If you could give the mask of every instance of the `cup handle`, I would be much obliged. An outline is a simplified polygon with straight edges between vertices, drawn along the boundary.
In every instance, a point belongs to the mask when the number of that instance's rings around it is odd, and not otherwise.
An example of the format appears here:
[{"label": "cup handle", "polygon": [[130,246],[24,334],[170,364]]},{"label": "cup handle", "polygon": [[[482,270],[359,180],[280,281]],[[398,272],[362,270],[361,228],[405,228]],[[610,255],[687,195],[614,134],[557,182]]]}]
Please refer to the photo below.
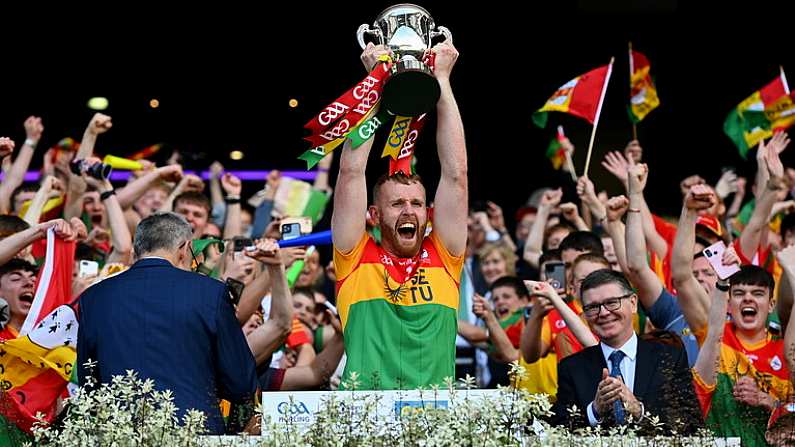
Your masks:
[{"label": "cup handle", "polygon": [[379,44],[383,44],[382,39],[383,41],[381,30],[377,28],[371,29],[368,24],[362,24],[358,29],[356,34],[357,40],[362,50],[366,48],[366,44],[363,37],[367,34],[371,34],[376,36]]},{"label": "cup handle", "polygon": [[449,29],[443,26],[437,26],[437,31],[431,31],[431,40],[432,40],[437,37],[442,36],[445,38],[443,42],[447,42],[448,40],[451,44],[453,39],[452,34]]}]

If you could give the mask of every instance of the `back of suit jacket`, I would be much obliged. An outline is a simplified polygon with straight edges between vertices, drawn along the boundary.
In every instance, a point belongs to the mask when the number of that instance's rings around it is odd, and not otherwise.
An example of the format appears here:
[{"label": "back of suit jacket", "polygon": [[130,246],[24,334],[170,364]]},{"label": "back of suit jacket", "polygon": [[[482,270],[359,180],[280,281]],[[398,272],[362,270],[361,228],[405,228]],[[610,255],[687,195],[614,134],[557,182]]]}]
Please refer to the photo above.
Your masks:
[{"label": "back of suit jacket", "polygon": [[[80,299],[80,325],[78,339],[79,382],[84,385],[87,375],[92,375],[101,383],[109,383],[113,375],[123,375],[130,369],[135,370],[141,378],[153,378],[157,389],[171,389],[180,415],[192,408],[203,411],[208,417],[208,427],[211,433],[223,433],[224,428],[218,404],[219,397],[235,402],[250,398],[257,386],[254,360],[227,296],[226,286],[219,281],[175,268],[167,260],[148,258],[138,262],[127,271],[86,289]],[[89,359],[98,363],[92,371],[82,365]]]},{"label": "back of suit jacket", "polygon": [[[633,393],[637,399],[643,403],[646,415],[640,425],[641,431],[651,430],[648,417],[657,416],[666,424],[666,430],[675,428],[678,433],[693,433],[699,428],[703,427],[703,421],[692,383],[692,377],[688,366],[686,352],[681,349],[660,343],[639,339]],[[558,364],[558,389],[557,400],[553,408],[554,415],[550,421],[553,425],[562,425],[575,428],[588,426],[587,407],[595,398],[597,388],[602,377],[603,369],[607,367],[600,345],[596,345],[568,357]],[[603,426],[615,425],[611,414],[604,417]],[[569,409],[576,405],[577,411],[572,414]]]}]

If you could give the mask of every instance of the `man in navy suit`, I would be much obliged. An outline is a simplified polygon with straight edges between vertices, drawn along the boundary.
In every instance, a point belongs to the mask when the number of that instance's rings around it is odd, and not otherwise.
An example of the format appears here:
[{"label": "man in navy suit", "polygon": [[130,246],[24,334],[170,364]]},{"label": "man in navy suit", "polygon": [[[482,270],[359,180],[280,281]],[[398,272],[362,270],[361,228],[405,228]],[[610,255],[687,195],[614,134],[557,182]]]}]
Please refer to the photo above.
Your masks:
[{"label": "man in navy suit", "polygon": [[581,284],[581,297],[583,304],[583,313],[591,329],[600,338],[600,343],[568,357],[559,363],[557,400],[553,408],[552,423],[572,428],[601,425],[608,426],[622,425],[632,421],[639,424],[642,431],[651,428],[648,423],[652,415],[659,417],[666,430],[674,430],[681,434],[693,434],[703,423],[684,350],[667,344],[642,340],[635,333],[633,327],[633,314],[637,312],[637,296],[622,273],[604,269],[591,272]]},{"label": "man in navy suit", "polygon": [[[113,375],[124,375],[127,370],[135,370],[140,378],[152,378],[158,390],[172,390],[180,418],[189,409],[200,410],[207,415],[208,434],[224,434],[224,425],[219,406],[219,399],[245,403],[258,389],[255,362],[229,300],[227,286],[220,281],[190,272],[192,228],[182,216],[171,213],[150,215],[140,222],[136,230],[133,249],[138,260],[129,270],[96,284],[85,291],[80,298],[80,325],[78,337],[78,373],[80,384],[85,385],[91,376],[99,383],[110,383]],[[90,368],[84,365],[89,359],[97,364]]]}]

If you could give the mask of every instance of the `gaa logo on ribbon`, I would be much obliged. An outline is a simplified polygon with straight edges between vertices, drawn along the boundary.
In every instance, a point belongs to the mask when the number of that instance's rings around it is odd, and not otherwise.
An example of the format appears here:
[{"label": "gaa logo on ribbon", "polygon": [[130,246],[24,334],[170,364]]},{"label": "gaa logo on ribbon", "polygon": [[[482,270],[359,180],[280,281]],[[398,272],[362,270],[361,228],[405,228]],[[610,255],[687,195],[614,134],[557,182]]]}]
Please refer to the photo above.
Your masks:
[{"label": "gaa logo on ribbon", "polygon": [[321,137],[326,139],[330,141],[338,138],[348,131],[349,127],[349,121],[346,119],[341,120],[334,128],[320,135]]},{"label": "gaa logo on ribbon", "polygon": [[358,104],[354,110],[354,112],[358,113],[363,114],[370,110],[377,102],[379,99],[379,94],[378,90],[371,90],[363,100]]},{"label": "gaa logo on ribbon", "polygon": [[283,401],[278,404],[277,408],[278,414],[284,415],[297,416],[303,414],[310,414],[309,410],[303,402],[293,402]]},{"label": "gaa logo on ribbon", "polygon": [[396,121],[394,125],[391,133],[387,142],[391,147],[395,148],[399,147],[402,143],[404,138],[405,132],[411,120],[411,117]]},{"label": "gaa logo on ribbon", "polygon": [[415,129],[410,132],[406,138],[402,148],[398,157],[398,159],[404,158],[412,154],[413,147],[418,136],[418,130]]},{"label": "gaa logo on ribbon", "polygon": [[335,102],[325,108],[318,116],[318,121],[321,125],[325,126],[329,124],[338,118],[349,109],[349,106],[338,102]]},{"label": "gaa logo on ribbon", "polygon": [[366,122],[358,129],[358,133],[361,138],[365,140],[369,139],[373,135],[377,129],[381,124],[380,120],[375,116],[373,119]]},{"label": "gaa logo on ribbon", "polygon": [[365,93],[371,90],[380,80],[368,75],[363,81],[354,88],[353,93],[354,99],[361,100]]}]

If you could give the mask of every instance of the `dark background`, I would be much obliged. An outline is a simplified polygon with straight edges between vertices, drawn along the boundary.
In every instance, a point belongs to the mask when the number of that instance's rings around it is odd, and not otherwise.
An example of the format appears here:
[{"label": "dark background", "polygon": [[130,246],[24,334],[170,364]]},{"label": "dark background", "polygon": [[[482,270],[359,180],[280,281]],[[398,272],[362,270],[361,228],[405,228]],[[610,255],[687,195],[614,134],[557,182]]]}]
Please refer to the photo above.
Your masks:
[{"label": "dark background", "polygon": [[[98,141],[97,152],[124,155],[158,142],[220,160],[229,169],[302,169],[303,162],[295,158],[306,149],[302,125],[312,116],[364,76],[354,32],[361,23],[371,23],[388,2],[293,2],[250,5],[229,3],[170,7],[111,5],[85,11],[48,9],[49,17],[30,20],[30,11],[6,14],[0,96],[0,134],[24,141],[22,123],[29,114],[42,115],[46,129],[40,152],[66,135],[79,139],[92,113],[85,105],[91,96],[107,96],[114,127]],[[598,164],[607,150],[622,149],[632,134],[627,114],[628,88],[627,41],[649,57],[662,105],[639,124],[639,137],[651,170],[648,198],[654,211],[667,215],[679,214],[678,182],[687,175],[698,173],[714,184],[723,166],[736,166],[741,175],[753,176],[754,161],[743,161],[722,130],[723,121],[733,106],[777,76],[780,63],[795,75],[790,29],[793,15],[779,5],[745,4],[742,9],[688,10],[672,1],[629,2],[555,1],[541,5],[531,2],[422,2],[438,23],[451,29],[460,57],[451,78],[467,131],[471,200],[492,199],[504,207],[508,216],[526,200],[532,190],[564,180],[545,157],[545,149],[559,122],[577,148],[574,165],[581,174],[591,128],[586,121],[560,114],[551,114],[548,129],[537,129],[529,118],[562,83],[617,57],[595,143],[591,174],[598,188],[618,193],[618,183]],[[435,124],[431,121],[420,138],[417,150],[420,171],[432,193],[439,175],[434,142]],[[378,158],[384,139],[377,137],[367,177],[372,181],[387,168],[387,162]],[[232,149],[244,150],[246,157],[237,163],[227,158]],[[262,184],[247,182],[246,193],[258,190]],[[160,100],[160,109],[148,108],[151,97]],[[300,101],[296,109],[287,107],[290,97]],[[792,149],[784,153],[786,163],[794,158]]]}]

